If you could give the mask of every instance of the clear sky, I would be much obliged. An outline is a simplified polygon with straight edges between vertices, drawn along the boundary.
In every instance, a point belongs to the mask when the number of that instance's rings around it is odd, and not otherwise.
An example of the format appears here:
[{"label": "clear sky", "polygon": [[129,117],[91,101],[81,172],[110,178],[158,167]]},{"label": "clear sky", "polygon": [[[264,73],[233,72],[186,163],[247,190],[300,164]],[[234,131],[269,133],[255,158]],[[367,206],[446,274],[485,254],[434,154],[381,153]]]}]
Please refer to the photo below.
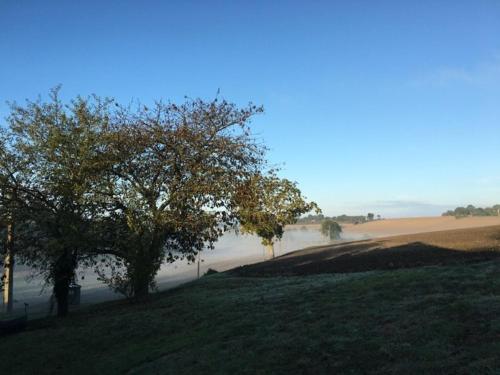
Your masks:
[{"label": "clear sky", "polygon": [[386,217],[432,215],[439,214],[448,208],[466,204],[485,205],[500,203],[500,1],[422,1],[201,1],[80,1],[0,0],[0,117],[7,115],[6,100],[32,99],[58,84],[63,84],[63,97],[94,93],[127,102],[134,98],[147,103],[156,98],[182,100],[184,95],[212,99],[219,88],[225,98],[240,104],[252,101],[265,106],[266,113],[253,121],[254,130],[270,148],[269,159],[274,163],[283,163],[282,175],[296,181],[307,197],[318,202],[327,215],[374,212]]}]

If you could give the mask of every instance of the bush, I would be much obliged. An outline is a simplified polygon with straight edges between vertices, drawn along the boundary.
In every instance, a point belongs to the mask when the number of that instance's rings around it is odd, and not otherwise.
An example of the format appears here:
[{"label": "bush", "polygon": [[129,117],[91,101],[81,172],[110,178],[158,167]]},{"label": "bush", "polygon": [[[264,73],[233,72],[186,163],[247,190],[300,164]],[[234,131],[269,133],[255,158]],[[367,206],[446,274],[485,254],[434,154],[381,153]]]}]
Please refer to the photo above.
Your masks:
[{"label": "bush", "polygon": [[329,237],[332,240],[340,239],[340,234],[342,230],[341,226],[336,222],[330,219],[325,219],[321,224],[321,233],[325,236]]},{"label": "bush", "polygon": [[206,276],[219,273],[218,271],[211,268],[209,268],[204,275],[205,276]]}]

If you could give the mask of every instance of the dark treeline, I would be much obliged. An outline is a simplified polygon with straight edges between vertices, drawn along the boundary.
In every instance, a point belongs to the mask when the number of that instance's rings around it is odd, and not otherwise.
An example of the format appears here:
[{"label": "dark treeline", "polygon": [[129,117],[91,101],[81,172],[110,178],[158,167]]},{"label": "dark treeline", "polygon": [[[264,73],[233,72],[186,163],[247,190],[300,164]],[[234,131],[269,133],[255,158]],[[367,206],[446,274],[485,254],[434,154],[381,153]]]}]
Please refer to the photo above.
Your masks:
[{"label": "dark treeline", "polygon": [[59,315],[67,315],[69,287],[75,280],[75,271],[80,267],[93,267],[105,284],[129,297],[138,298],[146,296],[155,285],[155,276],[162,264],[184,259],[192,262],[200,251],[211,248],[225,231],[237,225],[261,237],[266,246],[270,246],[282,236],[284,226],[295,222],[296,218],[312,209],[320,212],[316,205],[305,201],[295,183],[277,177],[274,171],[266,167],[265,146],[254,138],[249,125],[252,118],[264,110],[252,104],[241,108],[224,100],[187,99],[183,104],[157,102],[152,106],[124,106],[109,98],[92,97],[78,97],[68,103],[62,103],[57,88],[51,92],[49,101],[27,101],[25,105],[12,104],[6,126],[0,126],[0,249],[7,276],[10,263],[14,259],[39,271],[53,288]]},{"label": "dark treeline", "polygon": [[[349,224],[357,224],[364,223],[370,221],[375,220],[375,215],[370,212],[367,216],[357,215],[353,216],[347,215],[342,215],[329,217],[322,214],[314,215],[309,215],[302,217],[298,219],[297,223],[302,224],[321,224],[323,221],[328,220],[334,221],[338,223]],[[380,215],[377,215],[377,219],[381,219]]]},{"label": "dark treeline", "polygon": [[497,204],[491,207],[486,207],[484,208],[472,206],[474,205],[469,205],[465,207],[458,207],[453,210],[449,210],[442,214],[442,216],[453,216],[457,217],[476,216],[500,216],[500,205]]}]

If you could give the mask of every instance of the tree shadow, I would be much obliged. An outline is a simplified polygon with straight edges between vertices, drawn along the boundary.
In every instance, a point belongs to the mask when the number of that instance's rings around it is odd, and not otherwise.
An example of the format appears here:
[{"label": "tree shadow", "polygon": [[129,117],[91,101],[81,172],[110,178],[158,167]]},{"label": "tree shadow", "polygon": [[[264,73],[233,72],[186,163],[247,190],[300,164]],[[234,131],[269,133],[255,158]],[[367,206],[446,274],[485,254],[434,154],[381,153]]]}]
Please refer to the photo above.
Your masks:
[{"label": "tree shadow", "polygon": [[264,262],[237,268],[232,271],[236,274],[242,276],[256,276],[303,275],[325,273],[344,273],[361,272],[373,270],[389,270],[415,267],[472,263],[500,258],[500,251],[494,251],[480,248],[468,251],[444,248],[420,242],[413,242],[401,245],[389,246],[383,241],[364,241],[325,248],[314,248],[297,251],[275,259]]}]

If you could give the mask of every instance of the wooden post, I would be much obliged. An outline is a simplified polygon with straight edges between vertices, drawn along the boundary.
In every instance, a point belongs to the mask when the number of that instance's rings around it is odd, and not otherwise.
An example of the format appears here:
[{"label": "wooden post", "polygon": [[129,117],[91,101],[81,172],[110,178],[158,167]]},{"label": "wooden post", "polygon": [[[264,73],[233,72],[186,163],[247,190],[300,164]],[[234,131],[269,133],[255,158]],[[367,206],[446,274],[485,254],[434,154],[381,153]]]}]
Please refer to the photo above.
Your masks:
[{"label": "wooden post", "polygon": [[197,277],[199,280],[200,276],[200,257],[198,254],[197,269]]},{"label": "wooden post", "polygon": [[3,301],[5,309],[7,313],[11,313],[13,309],[13,285],[14,263],[14,253],[13,244],[14,240],[13,235],[13,226],[11,222],[7,223],[7,234],[6,251],[6,255],[4,261],[4,267],[5,273],[3,297]]}]

